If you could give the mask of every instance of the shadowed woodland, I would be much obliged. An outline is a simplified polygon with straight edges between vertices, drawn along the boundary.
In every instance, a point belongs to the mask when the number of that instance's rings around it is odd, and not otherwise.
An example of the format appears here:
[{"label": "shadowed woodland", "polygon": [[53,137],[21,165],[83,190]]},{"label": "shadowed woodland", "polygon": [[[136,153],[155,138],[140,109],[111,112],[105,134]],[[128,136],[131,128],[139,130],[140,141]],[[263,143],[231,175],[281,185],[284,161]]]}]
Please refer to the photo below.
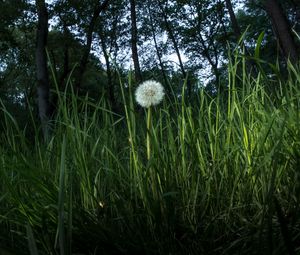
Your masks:
[{"label": "shadowed woodland", "polygon": [[[300,253],[300,72],[299,68],[300,44],[300,0],[261,0],[257,1],[221,0],[128,0],[88,0],[82,1],[48,0],[0,0],[0,254],[271,254],[284,254],[295,255]],[[139,103],[137,88],[149,80],[158,82],[160,97],[155,105]]]}]

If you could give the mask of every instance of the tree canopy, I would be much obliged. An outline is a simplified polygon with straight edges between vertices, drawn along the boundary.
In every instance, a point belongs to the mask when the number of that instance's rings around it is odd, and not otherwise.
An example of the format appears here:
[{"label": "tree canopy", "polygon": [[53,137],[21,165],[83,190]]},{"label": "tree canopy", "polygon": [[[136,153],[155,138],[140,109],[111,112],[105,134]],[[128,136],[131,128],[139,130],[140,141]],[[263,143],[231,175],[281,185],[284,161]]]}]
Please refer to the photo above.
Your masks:
[{"label": "tree canopy", "polygon": [[[104,94],[114,106],[121,96],[117,85],[120,75],[125,78],[129,71],[134,71],[134,80],[138,82],[152,78],[158,79],[168,88],[176,92],[181,91],[181,86],[187,78],[189,96],[201,87],[212,93],[226,88],[226,67],[230,57],[230,51],[238,47],[247,60],[249,71],[255,73],[257,57],[267,63],[278,63],[284,68],[288,59],[293,63],[298,63],[299,53],[300,3],[294,0],[283,1],[275,0],[257,1],[217,0],[211,1],[161,0],[145,1],[137,0],[125,1],[121,0],[55,1],[9,1],[1,0],[0,5],[2,12],[0,18],[0,97],[6,104],[22,110],[31,107],[41,108],[41,102],[46,99],[49,110],[41,114],[46,114],[50,119],[57,102],[53,93],[57,89],[63,91],[68,81],[72,84],[73,89],[81,95],[88,93],[96,98]],[[42,19],[46,22],[47,36],[38,34]],[[38,60],[38,46],[46,59],[43,68]],[[41,97],[38,91],[39,86],[45,88],[49,95]],[[44,70],[44,85],[38,83],[40,70]],[[44,6],[44,12],[39,11]],[[259,43],[259,52],[256,48]],[[44,36],[43,42],[40,36]]]}]

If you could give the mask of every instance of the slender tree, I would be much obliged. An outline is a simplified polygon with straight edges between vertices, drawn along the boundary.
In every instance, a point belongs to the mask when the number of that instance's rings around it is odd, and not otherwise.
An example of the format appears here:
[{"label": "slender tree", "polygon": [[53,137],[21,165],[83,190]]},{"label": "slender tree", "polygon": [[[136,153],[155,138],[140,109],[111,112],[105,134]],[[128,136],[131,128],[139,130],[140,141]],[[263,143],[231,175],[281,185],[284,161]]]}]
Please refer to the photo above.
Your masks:
[{"label": "slender tree", "polygon": [[93,13],[93,14],[88,25],[87,31],[86,34],[86,42],[83,54],[80,61],[79,66],[79,74],[78,79],[76,84],[76,88],[79,89],[82,84],[82,81],[83,75],[86,69],[90,52],[92,44],[93,38],[93,34],[100,13],[106,9],[108,5],[110,0],[104,0],[103,3],[99,3],[98,0],[94,8]]},{"label": "slender tree", "polygon": [[68,75],[70,71],[69,60],[69,54],[70,42],[69,37],[71,37],[67,21],[66,21],[62,15],[59,15],[63,28],[63,34],[65,38],[65,40],[63,43],[63,69],[62,73],[59,78],[59,82],[60,86],[63,86],[64,82]]},{"label": "slender tree", "polygon": [[[233,30],[235,36],[238,42],[241,38],[240,38],[242,35],[241,30],[232,5],[232,1],[230,0],[225,0],[226,7],[228,11],[230,19],[231,26]],[[250,60],[246,62],[246,67],[248,72],[254,71],[256,74],[256,70],[257,71],[253,60]],[[245,45],[244,41],[241,41],[240,44],[247,54],[250,55],[250,53],[247,46]]]},{"label": "slender tree", "polygon": [[38,20],[36,38],[36,62],[37,84],[38,105],[39,115],[41,121],[44,139],[47,140],[49,135],[49,120],[50,100],[49,102],[50,95],[49,78],[47,66],[47,59],[46,50],[48,31],[48,14],[46,5],[44,0],[36,0],[36,5],[38,16]]},{"label": "slender tree", "polygon": [[123,0],[114,0],[110,5],[106,12],[101,15],[99,21],[99,25],[96,30],[99,43],[105,62],[106,71],[107,79],[107,93],[113,109],[117,111],[119,110],[117,105],[116,96],[116,84],[115,80],[116,76],[115,68],[114,67],[116,63],[116,58],[119,47],[119,40],[121,36],[120,34],[122,31],[121,26],[122,22],[122,17],[126,14],[125,7]]},{"label": "slender tree", "polygon": [[155,30],[155,26],[154,21],[152,16],[152,12],[150,2],[149,0],[147,2],[147,6],[150,22],[150,27],[153,39],[156,52],[159,63],[159,67],[160,66],[164,81],[166,85],[168,84],[168,80],[166,74],[164,65],[162,59],[162,55],[157,42]]},{"label": "slender tree", "polygon": [[[158,0],[158,4],[161,11],[161,12],[165,26],[167,32],[169,37],[171,40],[177,56],[180,68],[183,78],[184,79],[188,78],[187,77],[187,73],[184,67],[182,59],[179,48],[178,42],[174,32],[174,30],[171,22],[169,22],[167,12],[167,7],[165,7],[161,1],[162,0]],[[187,81],[187,85],[188,95],[191,96],[191,85],[189,79]]]},{"label": "slender tree", "polygon": [[136,80],[138,83],[142,81],[142,77],[139,60],[137,45],[138,39],[137,23],[136,16],[136,4],[135,0],[130,0],[130,4],[131,24],[131,41],[132,57],[134,65],[135,75]]},{"label": "slender tree", "polygon": [[296,63],[299,59],[299,55],[297,51],[297,47],[292,35],[290,26],[284,12],[281,7],[277,1],[278,0],[266,0],[265,3],[265,7],[271,19],[273,27],[274,32],[278,40],[283,53],[286,59],[290,59],[292,63]]},{"label": "slender tree", "polygon": [[168,20],[168,17],[167,12],[161,1],[162,0],[158,0],[158,2],[164,22],[167,32],[172,42],[178,59],[180,68],[183,76],[186,77],[186,72],[183,64],[182,59],[180,52],[178,43],[175,37],[174,32],[172,26]]},{"label": "slender tree", "polygon": [[[219,8],[217,3],[212,4],[211,1],[194,1],[189,5],[189,9],[182,5],[180,14],[182,18],[180,23],[181,28],[182,44],[185,49],[186,54],[190,56],[192,60],[195,59],[195,66],[202,68],[206,64],[211,67],[211,69],[217,88],[219,85],[221,74],[219,67],[222,60],[222,55],[225,51],[226,42],[224,40],[220,40],[224,34],[223,21],[220,19],[225,17],[218,12],[223,9]],[[210,74],[206,77],[211,79],[212,75]]]},{"label": "slender tree", "polygon": [[231,1],[232,0],[225,0],[227,10],[228,10],[229,15],[231,23],[231,25],[235,34],[235,35],[238,39],[241,35],[241,31],[237,20],[235,15]]},{"label": "slender tree", "polygon": [[113,79],[112,74],[112,72],[111,63],[105,39],[104,40],[104,35],[102,39],[101,37],[100,40],[101,46],[105,60],[107,77],[107,82],[109,98],[112,105],[115,105],[114,87]]}]

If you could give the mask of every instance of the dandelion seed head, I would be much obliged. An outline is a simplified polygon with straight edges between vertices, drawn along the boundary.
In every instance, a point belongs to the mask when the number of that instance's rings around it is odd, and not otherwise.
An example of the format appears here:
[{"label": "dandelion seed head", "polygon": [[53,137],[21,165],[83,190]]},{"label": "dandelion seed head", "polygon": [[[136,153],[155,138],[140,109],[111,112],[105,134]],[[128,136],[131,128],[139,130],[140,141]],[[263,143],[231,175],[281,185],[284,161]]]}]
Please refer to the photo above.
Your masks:
[{"label": "dandelion seed head", "polygon": [[162,100],[164,96],[164,90],[163,86],[158,82],[153,80],[149,80],[140,84],[136,90],[135,95],[137,103],[141,105],[142,107],[149,108],[150,106],[159,104]]}]

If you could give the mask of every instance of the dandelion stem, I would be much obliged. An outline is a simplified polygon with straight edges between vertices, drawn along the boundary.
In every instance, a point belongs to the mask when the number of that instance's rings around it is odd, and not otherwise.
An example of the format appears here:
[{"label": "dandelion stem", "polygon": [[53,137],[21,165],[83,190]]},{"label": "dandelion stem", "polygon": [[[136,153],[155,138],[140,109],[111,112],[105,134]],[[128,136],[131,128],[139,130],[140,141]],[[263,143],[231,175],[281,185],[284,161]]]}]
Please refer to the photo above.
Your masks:
[{"label": "dandelion stem", "polygon": [[150,145],[150,133],[151,117],[151,107],[149,107],[147,113],[147,135],[146,139],[147,149],[147,158],[149,161],[151,152]]}]

